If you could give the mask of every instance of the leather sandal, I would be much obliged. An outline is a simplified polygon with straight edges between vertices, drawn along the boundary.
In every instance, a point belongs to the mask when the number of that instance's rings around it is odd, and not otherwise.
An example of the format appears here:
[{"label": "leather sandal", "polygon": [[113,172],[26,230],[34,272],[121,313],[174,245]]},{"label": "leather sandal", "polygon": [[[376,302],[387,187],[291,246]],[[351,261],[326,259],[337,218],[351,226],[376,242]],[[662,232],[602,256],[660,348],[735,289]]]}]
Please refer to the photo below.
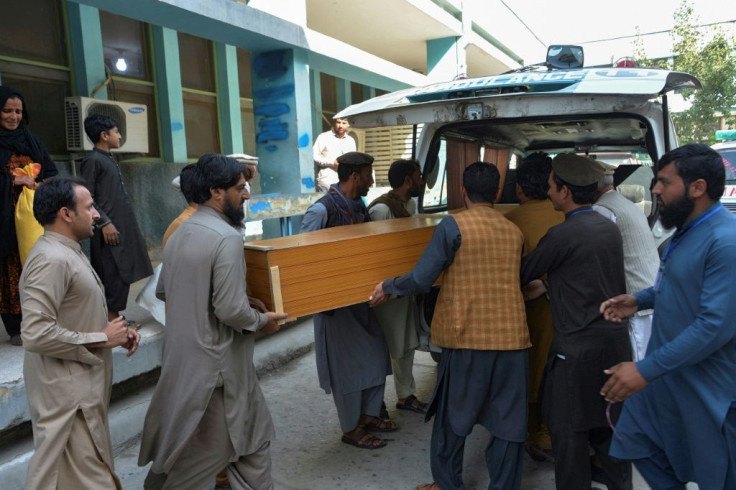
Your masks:
[{"label": "leather sandal", "polygon": [[426,414],[428,408],[428,404],[420,401],[413,394],[405,398],[403,403],[400,401],[396,403],[396,408],[402,410],[406,410],[416,412],[414,413]]},{"label": "leather sandal", "polygon": [[342,435],[341,442],[363,449],[378,449],[384,447],[387,442],[373,435],[359,427],[349,433]]},{"label": "leather sandal", "polygon": [[375,416],[370,418],[368,422],[362,424],[359,426],[370,431],[381,432],[392,432],[398,430],[398,425],[396,422],[389,420],[384,420]]}]

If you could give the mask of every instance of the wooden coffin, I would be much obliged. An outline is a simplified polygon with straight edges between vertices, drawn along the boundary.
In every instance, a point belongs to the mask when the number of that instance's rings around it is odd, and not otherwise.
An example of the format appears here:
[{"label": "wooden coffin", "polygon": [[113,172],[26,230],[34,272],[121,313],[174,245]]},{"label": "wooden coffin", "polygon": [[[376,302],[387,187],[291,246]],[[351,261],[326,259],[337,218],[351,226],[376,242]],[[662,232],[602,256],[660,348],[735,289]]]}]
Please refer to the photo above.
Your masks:
[{"label": "wooden coffin", "polygon": [[404,274],[413,268],[429,242],[436,226],[443,217],[442,215],[418,215],[412,217],[331,228],[280,238],[248,242],[244,245],[247,270],[247,280],[252,294],[263,301],[270,311],[286,312],[290,319],[367,301],[376,284],[382,280]]}]

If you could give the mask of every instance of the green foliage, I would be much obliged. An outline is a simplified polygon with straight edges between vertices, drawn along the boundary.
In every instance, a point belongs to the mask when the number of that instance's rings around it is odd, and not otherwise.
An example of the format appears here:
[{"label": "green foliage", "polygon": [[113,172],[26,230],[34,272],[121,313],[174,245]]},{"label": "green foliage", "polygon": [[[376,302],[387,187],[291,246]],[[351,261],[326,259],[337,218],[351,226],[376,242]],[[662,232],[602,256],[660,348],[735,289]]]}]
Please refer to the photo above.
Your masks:
[{"label": "green foliage", "polygon": [[726,119],[726,124],[732,126],[736,123],[736,119],[731,113],[731,108],[736,105],[736,43],[717,28],[707,31],[699,26],[699,20],[688,0],[684,0],[674,14],[675,25],[672,32],[673,46],[673,60],[647,60],[640,37],[636,37],[634,53],[641,66],[653,66],[691,73],[699,79],[704,87],[700,90],[684,90],[681,95],[692,105],[686,112],[672,114],[681,144],[696,142],[714,143],[714,132],[718,127],[717,115],[723,115]]}]

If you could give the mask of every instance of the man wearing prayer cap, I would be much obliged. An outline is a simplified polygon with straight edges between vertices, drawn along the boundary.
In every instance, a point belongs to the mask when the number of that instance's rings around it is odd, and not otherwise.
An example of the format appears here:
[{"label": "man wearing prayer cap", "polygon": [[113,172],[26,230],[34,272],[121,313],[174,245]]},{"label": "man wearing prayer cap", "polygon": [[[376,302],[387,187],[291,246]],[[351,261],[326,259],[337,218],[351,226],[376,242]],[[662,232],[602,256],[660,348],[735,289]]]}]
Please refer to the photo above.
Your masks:
[{"label": "man wearing prayer cap", "polygon": [[[379,418],[385,387],[386,376],[391,374],[390,359],[380,324],[367,303],[362,303],[314,315],[315,349],[318,375],[320,386],[328,394],[332,393],[342,431],[342,442],[362,449],[377,449],[387,445],[385,441],[372,433],[394,431],[399,428],[395,422]],[[373,183],[372,170],[373,156],[358,152],[349,152],[337,157],[339,182],[331,185],[325,195],[307,209],[301,225],[301,233],[326,228],[370,221],[368,211],[362,199]],[[333,267],[341,267],[340,263],[334,263]]]},{"label": "man wearing prayer cap", "polygon": [[[555,334],[550,348],[542,392],[542,410],[549,427],[555,461],[555,481],[558,489],[591,488],[589,447],[594,449],[602,465],[608,489],[632,489],[631,464],[611,458],[608,453],[612,435],[611,427],[619,415],[620,405],[609,406],[599,393],[601,384],[607,377],[602,371],[615,363],[632,359],[627,323],[616,323],[605,320],[599,311],[599,306],[603,300],[626,291],[621,233],[615,224],[593,210],[591,206],[598,195],[598,183],[606,172],[599,163],[589,158],[573,154],[559,154],[552,161],[548,195],[555,208],[565,214],[565,221],[549,229],[536,248],[522,259],[521,281],[529,299],[541,294],[546,288],[549,292]],[[548,283],[540,288],[538,278],[548,274]]]}]

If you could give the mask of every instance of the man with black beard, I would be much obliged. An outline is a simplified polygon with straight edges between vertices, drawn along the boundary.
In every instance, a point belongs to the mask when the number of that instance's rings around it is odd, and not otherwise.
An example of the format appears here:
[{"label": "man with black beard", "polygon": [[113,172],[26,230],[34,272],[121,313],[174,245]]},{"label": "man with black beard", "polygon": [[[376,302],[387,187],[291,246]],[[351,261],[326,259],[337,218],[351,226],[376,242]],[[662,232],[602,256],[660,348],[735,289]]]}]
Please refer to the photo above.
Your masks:
[{"label": "man with black beard", "polygon": [[[341,442],[365,449],[377,449],[385,446],[387,442],[371,433],[396,431],[399,427],[395,422],[379,418],[385,387],[386,376],[391,374],[389,357],[381,326],[366,302],[319,313],[314,315],[315,353],[320,387],[328,394],[332,393],[342,431]],[[337,157],[339,182],[331,185],[326,193],[307,209],[301,224],[301,233],[370,221],[369,215],[363,200],[373,182],[372,171],[373,156],[360,152],[350,152]],[[330,267],[341,267],[333,257],[313,257],[314,261],[325,264],[325,270],[328,274]]]},{"label": "man with black beard", "polygon": [[667,153],[658,162],[657,182],[652,191],[660,204],[662,222],[667,226],[676,226],[676,231],[663,256],[654,286],[632,295],[620,295],[602,302],[600,310],[610,321],[620,321],[642,309],[655,308],[652,332],[645,359],[635,362],[626,362],[615,365],[605,371],[610,377],[600,392],[611,403],[626,401],[616,428],[617,436],[611,446],[611,456],[632,460],[651,488],[685,489],[686,482],[694,481],[702,488],[736,488],[736,320],[736,284],[736,218],[718,202],[724,190],[725,172],[721,156],[706,145],[690,144]]},{"label": "man with black beard", "polygon": [[[419,342],[417,327],[419,321],[416,300],[413,295],[407,295],[393,300],[387,304],[375,307],[373,310],[382,327],[391,358],[394,382],[397,398],[396,408],[422,414],[426,413],[427,405],[415,396],[416,386],[413,374],[414,354]],[[416,214],[417,206],[415,198],[419,196],[423,184],[420,166],[416,160],[401,160],[393,161],[388,172],[388,179],[392,189],[374,200],[368,207],[371,221],[376,221],[408,217]],[[388,414],[383,403],[381,418],[388,418]]]},{"label": "man with black beard", "polygon": [[253,364],[254,333],[259,330],[269,334],[279,329],[278,320],[286,318],[286,314],[258,311],[250,306],[246,290],[246,276],[242,237],[243,203],[247,197],[245,167],[233,159],[222,155],[204,154],[197,162],[192,179],[192,198],[200,207],[171,237],[164,251],[163,265],[156,296],[166,303],[166,335],[160,376],[146,417],[139,460],[141,466],[154,461],[145,482],[145,489],[172,488],[212,488],[216,472],[225,468],[232,489],[272,489],[270,446],[274,433],[271,417],[260,389]]}]

